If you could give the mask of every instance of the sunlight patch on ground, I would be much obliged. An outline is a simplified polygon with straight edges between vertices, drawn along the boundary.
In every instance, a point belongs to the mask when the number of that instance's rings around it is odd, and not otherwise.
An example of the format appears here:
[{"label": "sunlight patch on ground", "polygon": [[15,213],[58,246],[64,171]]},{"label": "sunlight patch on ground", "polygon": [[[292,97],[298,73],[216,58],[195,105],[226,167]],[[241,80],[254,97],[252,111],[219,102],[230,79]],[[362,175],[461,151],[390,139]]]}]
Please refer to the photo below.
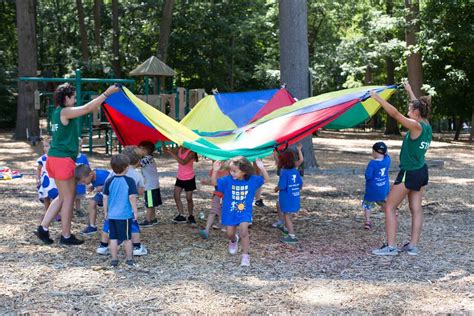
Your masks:
[{"label": "sunlight patch on ground", "polygon": [[459,178],[447,177],[439,176],[433,177],[435,176],[430,176],[430,182],[436,183],[436,182],[444,184],[448,184],[467,185],[474,184],[474,179],[472,178]]},{"label": "sunlight patch on ground", "polygon": [[324,286],[318,286],[298,293],[298,297],[301,302],[305,304],[310,304],[318,306],[324,306],[339,305],[344,302],[348,301],[352,298],[348,293],[344,293],[338,292],[332,289],[330,289]]}]

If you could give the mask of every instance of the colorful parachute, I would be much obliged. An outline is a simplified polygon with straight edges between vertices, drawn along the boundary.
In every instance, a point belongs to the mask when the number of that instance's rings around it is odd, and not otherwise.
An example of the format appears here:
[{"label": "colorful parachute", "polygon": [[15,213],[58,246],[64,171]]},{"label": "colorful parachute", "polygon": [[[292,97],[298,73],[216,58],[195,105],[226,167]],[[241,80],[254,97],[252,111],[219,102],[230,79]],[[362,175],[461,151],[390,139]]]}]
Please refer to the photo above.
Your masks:
[{"label": "colorful parachute", "polygon": [[209,158],[223,160],[239,155],[243,155],[252,160],[270,155],[275,148],[294,143],[324,126],[337,129],[349,128],[363,122],[372,116],[381,106],[370,97],[369,91],[375,89],[383,98],[388,99],[395,91],[395,86],[368,86],[333,92],[295,102],[286,89],[236,93],[222,93],[206,97],[199,102],[185,118],[179,123],[170,117],[149,105],[134,95],[124,86],[120,92],[108,97],[104,105],[104,110],[120,142],[124,145],[137,144],[142,140],[159,141],[170,140]]}]

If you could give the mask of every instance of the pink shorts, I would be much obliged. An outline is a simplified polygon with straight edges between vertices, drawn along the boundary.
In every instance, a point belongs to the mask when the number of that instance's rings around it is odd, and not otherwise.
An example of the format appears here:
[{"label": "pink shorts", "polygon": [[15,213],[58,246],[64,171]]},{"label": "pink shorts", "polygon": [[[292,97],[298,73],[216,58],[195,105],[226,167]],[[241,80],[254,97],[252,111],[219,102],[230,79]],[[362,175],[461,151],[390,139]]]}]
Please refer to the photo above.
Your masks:
[{"label": "pink shorts", "polygon": [[68,180],[74,177],[75,161],[69,157],[54,157],[48,156],[46,163],[46,169],[50,178],[61,181]]},{"label": "pink shorts", "polygon": [[214,194],[212,197],[211,205],[210,214],[215,214],[219,216],[220,218],[221,214],[221,197],[218,196]]}]

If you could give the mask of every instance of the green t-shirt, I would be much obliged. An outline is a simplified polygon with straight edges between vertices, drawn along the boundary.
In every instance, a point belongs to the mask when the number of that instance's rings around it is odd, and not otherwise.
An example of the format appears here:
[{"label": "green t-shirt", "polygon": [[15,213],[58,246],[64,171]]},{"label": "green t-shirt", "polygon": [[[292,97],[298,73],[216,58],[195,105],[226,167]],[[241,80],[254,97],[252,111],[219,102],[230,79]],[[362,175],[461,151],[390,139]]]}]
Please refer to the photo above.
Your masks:
[{"label": "green t-shirt", "polygon": [[79,138],[78,120],[77,118],[69,119],[69,125],[63,125],[60,119],[61,111],[63,107],[58,106],[54,111],[52,115],[51,126],[52,137],[51,146],[48,152],[48,156],[57,157],[70,157],[75,161],[78,154],[78,149],[79,143],[78,136]]},{"label": "green t-shirt", "polygon": [[416,170],[421,168],[425,163],[425,155],[429,147],[432,140],[432,131],[431,126],[421,121],[422,131],[419,137],[414,140],[410,138],[410,131],[407,132],[404,138],[401,149],[400,154],[400,169],[405,170]]}]

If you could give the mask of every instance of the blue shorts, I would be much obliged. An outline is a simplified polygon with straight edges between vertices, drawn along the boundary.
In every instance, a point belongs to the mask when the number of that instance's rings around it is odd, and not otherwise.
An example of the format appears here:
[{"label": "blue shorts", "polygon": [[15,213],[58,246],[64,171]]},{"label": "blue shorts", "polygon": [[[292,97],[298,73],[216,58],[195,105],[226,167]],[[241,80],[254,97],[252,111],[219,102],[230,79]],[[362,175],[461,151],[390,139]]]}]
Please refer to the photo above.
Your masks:
[{"label": "blue shorts", "polygon": [[109,226],[110,230],[109,237],[110,240],[123,240],[121,241],[131,240],[132,233],[131,230],[132,219],[109,219]]},{"label": "blue shorts", "polygon": [[[131,227],[131,234],[140,233],[140,229],[137,221],[136,220],[132,220]],[[103,228],[103,232],[109,234],[109,219],[105,219],[104,221]]]},{"label": "blue shorts", "polygon": [[99,192],[100,193],[96,193],[94,197],[93,196],[93,200],[97,203],[97,205],[102,207],[103,205],[103,194]]}]

